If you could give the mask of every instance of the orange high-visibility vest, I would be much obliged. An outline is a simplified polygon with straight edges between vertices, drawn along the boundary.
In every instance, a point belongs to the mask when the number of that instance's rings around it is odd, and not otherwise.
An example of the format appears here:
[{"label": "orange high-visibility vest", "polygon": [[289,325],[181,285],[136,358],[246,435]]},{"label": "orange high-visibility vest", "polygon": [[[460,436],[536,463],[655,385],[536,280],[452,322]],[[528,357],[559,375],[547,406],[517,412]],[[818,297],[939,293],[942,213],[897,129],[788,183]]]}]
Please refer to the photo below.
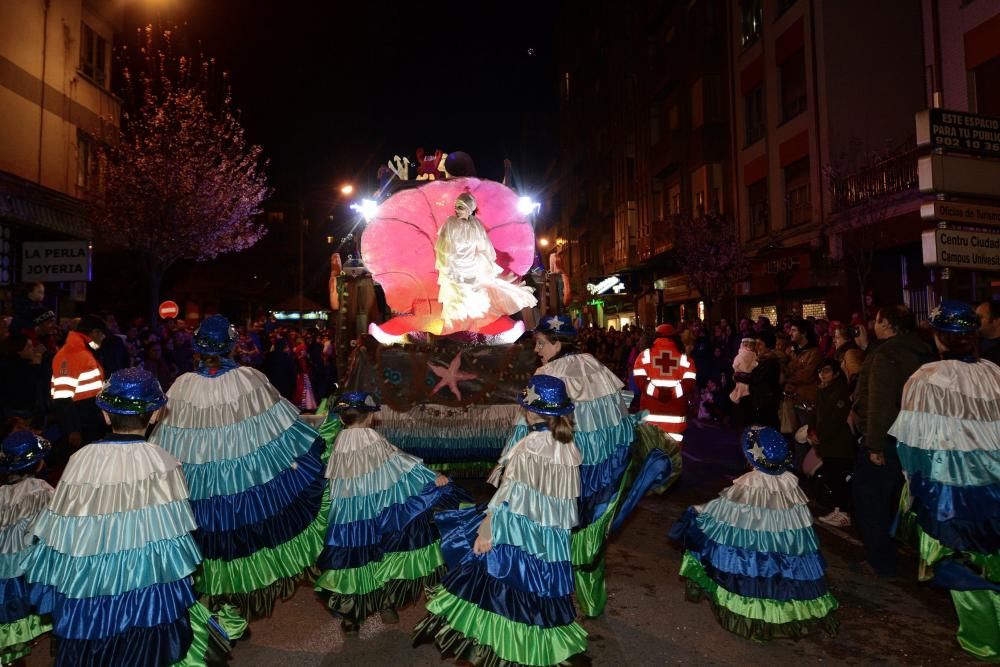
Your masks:
[{"label": "orange high-visibility vest", "polygon": [[637,357],[634,366],[634,378],[641,393],[640,408],[649,412],[643,421],[654,424],[678,442],[682,441],[687,419],[687,399],[684,392],[694,392],[695,366],[685,354],[680,353],[672,339],[662,337],[655,339],[652,347],[645,350]]},{"label": "orange high-visibility vest", "polygon": [[104,384],[103,370],[89,347],[90,338],[76,331],[69,333],[65,344],[58,350],[53,359],[52,366],[53,371],[50,387],[50,394],[53,399],[70,399],[77,401],[95,397],[101,392]]}]

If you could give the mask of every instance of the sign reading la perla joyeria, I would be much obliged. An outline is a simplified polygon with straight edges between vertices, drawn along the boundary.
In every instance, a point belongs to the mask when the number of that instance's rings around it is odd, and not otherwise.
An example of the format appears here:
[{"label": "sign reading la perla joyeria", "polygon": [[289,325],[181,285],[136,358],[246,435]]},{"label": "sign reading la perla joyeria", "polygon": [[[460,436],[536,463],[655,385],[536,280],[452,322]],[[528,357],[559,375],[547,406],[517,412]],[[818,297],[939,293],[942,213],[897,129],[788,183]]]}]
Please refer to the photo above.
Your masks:
[{"label": "sign reading la perla joyeria", "polygon": [[34,281],[49,282],[72,281],[89,281],[91,277],[91,253],[88,241],[59,241],[55,242],[26,242],[22,244],[22,279],[27,282]]},{"label": "sign reading la perla joyeria", "polygon": [[1000,272],[1000,234],[984,231],[974,231],[939,228],[922,232],[922,247],[923,261],[926,266],[933,266],[994,272]]}]

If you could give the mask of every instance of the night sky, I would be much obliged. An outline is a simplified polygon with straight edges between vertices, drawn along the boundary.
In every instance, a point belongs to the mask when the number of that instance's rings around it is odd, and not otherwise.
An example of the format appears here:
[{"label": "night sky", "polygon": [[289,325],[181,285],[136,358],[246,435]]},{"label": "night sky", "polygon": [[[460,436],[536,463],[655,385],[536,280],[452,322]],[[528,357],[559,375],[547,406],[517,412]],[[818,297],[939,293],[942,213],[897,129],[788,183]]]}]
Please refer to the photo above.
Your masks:
[{"label": "night sky", "polygon": [[[286,210],[298,207],[310,221],[304,241],[304,292],[319,303],[325,302],[330,253],[358,220],[338,188],[347,181],[356,185],[355,199],[375,190],[377,168],[398,153],[414,159],[416,148],[466,151],[474,158],[480,177],[501,179],[504,158],[512,160],[515,184],[529,194],[538,193],[557,155],[558,83],[555,48],[559,4],[556,0],[422,4],[417,3],[307,2],[299,0],[129,0],[126,11],[123,41],[134,45],[136,29],[148,23],[174,29],[176,52],[211,55],[231,77],[233,96],[250,140],[260,145],[269,161],[268,176],[276,190],[270,204]],[[274,227],[254,249],[206,263],[183,262],[167,273],[164,294],[213,302],[235,317],[238,294],[255,294],[255,304],[281,303],[296,292],[299,240],[298,228],[291,224]]]},{"label": "night sky", "polygon": [[416,148],[466,151],[473,156],[481,177],[501,178],[504,158],[512,159],[517,176],[524,181],[537,181],[556,156],[557,82],[554,48],[558,2],[379,3],[260,0],[159,0],[157,14],[127,16],[127,31],[148,20],[178,25],[180,38],[200,42],[205,53],[215,57],[232,76],[234,96],[251,139],[262,146],[272,165],[268,172],[283,198],[298,192],[313,205],[336,194],[336,185],[347,182],[374,189],[376,168],[395,154],[414,156]]}]

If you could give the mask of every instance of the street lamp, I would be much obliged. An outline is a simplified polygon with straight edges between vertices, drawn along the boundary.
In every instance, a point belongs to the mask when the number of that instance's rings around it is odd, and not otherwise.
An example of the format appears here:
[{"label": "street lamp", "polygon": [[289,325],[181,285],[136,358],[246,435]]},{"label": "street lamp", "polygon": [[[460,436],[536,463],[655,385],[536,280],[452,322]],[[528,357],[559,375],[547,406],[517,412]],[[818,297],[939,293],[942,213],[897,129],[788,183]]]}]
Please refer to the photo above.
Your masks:
[{"label": "street lamp", "polygon": [[348,196],[352,194],[354,190],[354,186],[350,184],[344,184],[340,189],[340,193],[343,195]]},{"label": "street lamp", "polygon": [[542,238],[540,239],[539,240],[539,245],[544,248],[548,246],[550,241],[546,238]]},{"label": "street lamp", "polygon": [[361,215],[364,218],[365,222],[369,222],[376,216],[378,209],[378,203],[371,199],[363,199],[358,203],[352,204],[350,208]]},{"label": "street lamp", "polygon": [[523,215],[526,216],[533,214],[538,213],[540,209],[540,204],[534,201],[530,197],[522,196],[518,198],[516,206],[518,212]]}]

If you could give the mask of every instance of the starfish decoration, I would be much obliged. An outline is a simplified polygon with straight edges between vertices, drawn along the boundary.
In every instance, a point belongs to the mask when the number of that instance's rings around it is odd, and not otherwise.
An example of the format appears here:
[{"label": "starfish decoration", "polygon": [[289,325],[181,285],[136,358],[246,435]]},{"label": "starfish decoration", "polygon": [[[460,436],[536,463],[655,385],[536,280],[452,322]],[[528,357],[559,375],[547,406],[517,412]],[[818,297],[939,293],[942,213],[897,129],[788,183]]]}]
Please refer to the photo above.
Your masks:
[{"label": "starfish decoration", "polygon": [[466,372],[460,370],[461,362],[461,351],[459,351],[447,367],[436,366],[428,362],[429,369],[440,379],[433,389],[431,393],[435,394],[444,387],[448,387],[458,400],[462,400],[462,395],[458,387],[458,382],[477,379],[478,375]]},{"label": "starfish decoration", "polygon": [[525,392],[524,398],[525,402],[529,405],[533,404],[536,401],[541,400],[540,396],[532,385],[529,385]]},{"label": "starfish decoration", "polygon": [[563,323],[558,317],[550,317],[547,321],[548,325],[551,329],[555,331],[559,331]]},{"label": "starfish decoration", "polygon": [[754,442],[753,446],[748,450],[751,455],[755,461],[759,463],[763,463],[762,459],[764,459],[764,452],[759,443],[760,442]]}]

